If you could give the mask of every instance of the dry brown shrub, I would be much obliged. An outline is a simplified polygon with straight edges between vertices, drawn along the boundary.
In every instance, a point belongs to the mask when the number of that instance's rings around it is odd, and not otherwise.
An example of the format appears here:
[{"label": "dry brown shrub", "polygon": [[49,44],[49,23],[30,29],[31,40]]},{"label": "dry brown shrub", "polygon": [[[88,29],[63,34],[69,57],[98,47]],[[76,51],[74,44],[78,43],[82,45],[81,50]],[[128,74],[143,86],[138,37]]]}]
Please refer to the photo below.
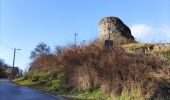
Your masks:
[{"label": "dry brown shrub", "polygon": [[[134,54],[125,52],[125,50],[118,45],[111,47],[108,51],[108,48],[105,48],[103,43],[101,40],[97,40],[87,45],[81,46],[77,46],[71,45],[66,47],[61,50],[60,54],[56,55],[53,59],[53,56],[37,59],[37,62],[33,62],[32,66],[38,66],[34,68],[42,68],[42,66],[56,66],[51,68],[53,69],[53,68],[58,70],[61,77],[61,80],[63,88],[69,88],[88,89],[93,88],[97,86],[100,86],[103,91],[116,95],[120,95],[122,93],[123,89],[125,89],[129,91],[135,87],[140,87],[141,93],[149,97],[153,96],[157,96],[160,94],[156,91],[160,90],[159,85],[160,81],[158,81],[154,78],[150,77],[149,73],[155,73],[161,71],[161,73],[169,73],[170,71],[166,72],[167,71],[163,71],[164,67],[161,67],[164,65],[164,61],[159,57],[155,55],[155,56],[142,53],[136,53]],[[161,81],[161,82],[166,83],[162,81]]]},{"label": "dry brown shrub", "polygon": [[42,70],[55,69],[55,66],[59,64],[58,63],[57,57],[51,54],[49,55],[42,55],[36,59],[31,63],[29,71],[30,69],[30,71],[37,70]]}]

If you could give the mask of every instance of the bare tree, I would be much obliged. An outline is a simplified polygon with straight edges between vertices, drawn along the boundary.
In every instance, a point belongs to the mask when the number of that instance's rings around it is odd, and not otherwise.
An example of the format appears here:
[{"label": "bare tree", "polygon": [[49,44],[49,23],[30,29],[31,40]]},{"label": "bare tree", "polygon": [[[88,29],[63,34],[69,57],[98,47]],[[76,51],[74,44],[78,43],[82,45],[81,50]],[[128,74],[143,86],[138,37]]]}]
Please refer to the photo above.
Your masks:
[{"label": "bare tree", "polygon": [[46,55],[50,54],[50,47],[46,44],[44,42],[40,42],[36,47],[31,53],[31,54],[30,58],[33,59],[35,59],[41,56],[42,55]]}]

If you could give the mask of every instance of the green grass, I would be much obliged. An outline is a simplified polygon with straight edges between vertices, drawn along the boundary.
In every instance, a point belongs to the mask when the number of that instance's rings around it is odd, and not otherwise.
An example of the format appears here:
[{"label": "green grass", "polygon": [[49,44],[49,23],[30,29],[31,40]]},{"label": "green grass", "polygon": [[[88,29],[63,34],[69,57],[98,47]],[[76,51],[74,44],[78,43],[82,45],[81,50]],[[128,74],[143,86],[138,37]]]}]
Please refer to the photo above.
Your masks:
[{"label": "green grass", "polygon": [[117,100],[145,100],[145,98],[142,94],[141,92],[141,88],[140,87],[136,87],[134,88],[130,91],[129,91],[126,89],[124,89],[120,96],[115,99]]},{"label": "green grass", "polygon": [[13,82],[17,84],[25,86],[32,87],[36,85],[36,83],[35,83],[30,80],[25,79],[24,77],[19,77],[21,78],[18,78],[12,81]]},{"label": "green grass", "polygon": [[93,88],[94,89],[84,90],[79,90],[74,88],[70,90],[66,90],[62,91],[60,80],[59,76],[51,72],[32,72],[24,76],[16,79],[12,81],[17,84],[22,85],[33,88],[38,89],[38,90],[53,94],[54,95],[62,96],[63,97],[70,98],[74,100],[112,100],[111,97],[107,94],[101,91],[99,87]]},{"label": "green grass", "polygon": [[112,98],[107,94],[101,91],[100,88],[95,88],[97,89],[87,90],[83,90],[73,89],[70,91],[64,92],[66,93],[61,94],[61,96],[68,97],[73,99],[82,100],[112,100]]}]

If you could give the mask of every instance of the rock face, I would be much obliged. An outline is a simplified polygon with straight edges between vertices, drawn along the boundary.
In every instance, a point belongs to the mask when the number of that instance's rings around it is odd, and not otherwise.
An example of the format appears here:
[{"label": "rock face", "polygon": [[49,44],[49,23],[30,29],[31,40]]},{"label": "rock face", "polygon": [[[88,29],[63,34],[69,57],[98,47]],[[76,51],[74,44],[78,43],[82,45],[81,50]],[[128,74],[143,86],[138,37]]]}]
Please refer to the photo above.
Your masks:
[{"label": "rock face", "polygon": [[128,39],[133,40],[134,40],[134,38],[131,34],[131,33],[130,29],[118,18],[116,17],[106,17],[104,18],[100,21],[99,26],[100,38],[109,38],[109,34],[110,34],[110,38],[115,37],[113,36],[119,35]]}]

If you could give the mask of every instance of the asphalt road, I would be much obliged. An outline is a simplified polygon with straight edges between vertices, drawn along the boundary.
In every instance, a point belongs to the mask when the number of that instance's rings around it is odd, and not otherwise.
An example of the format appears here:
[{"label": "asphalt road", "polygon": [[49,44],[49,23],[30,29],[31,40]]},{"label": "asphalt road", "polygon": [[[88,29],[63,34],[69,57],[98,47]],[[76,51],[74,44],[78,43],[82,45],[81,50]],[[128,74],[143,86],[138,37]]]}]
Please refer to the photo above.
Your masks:
[{"label": "asphalt road", "polygon": [[34,90],[24,86],[20,86],[12,83],[8,80],[6,79],[0,79],[0,100],[65,100],[59,97],[54,96],[44,93]]}]

